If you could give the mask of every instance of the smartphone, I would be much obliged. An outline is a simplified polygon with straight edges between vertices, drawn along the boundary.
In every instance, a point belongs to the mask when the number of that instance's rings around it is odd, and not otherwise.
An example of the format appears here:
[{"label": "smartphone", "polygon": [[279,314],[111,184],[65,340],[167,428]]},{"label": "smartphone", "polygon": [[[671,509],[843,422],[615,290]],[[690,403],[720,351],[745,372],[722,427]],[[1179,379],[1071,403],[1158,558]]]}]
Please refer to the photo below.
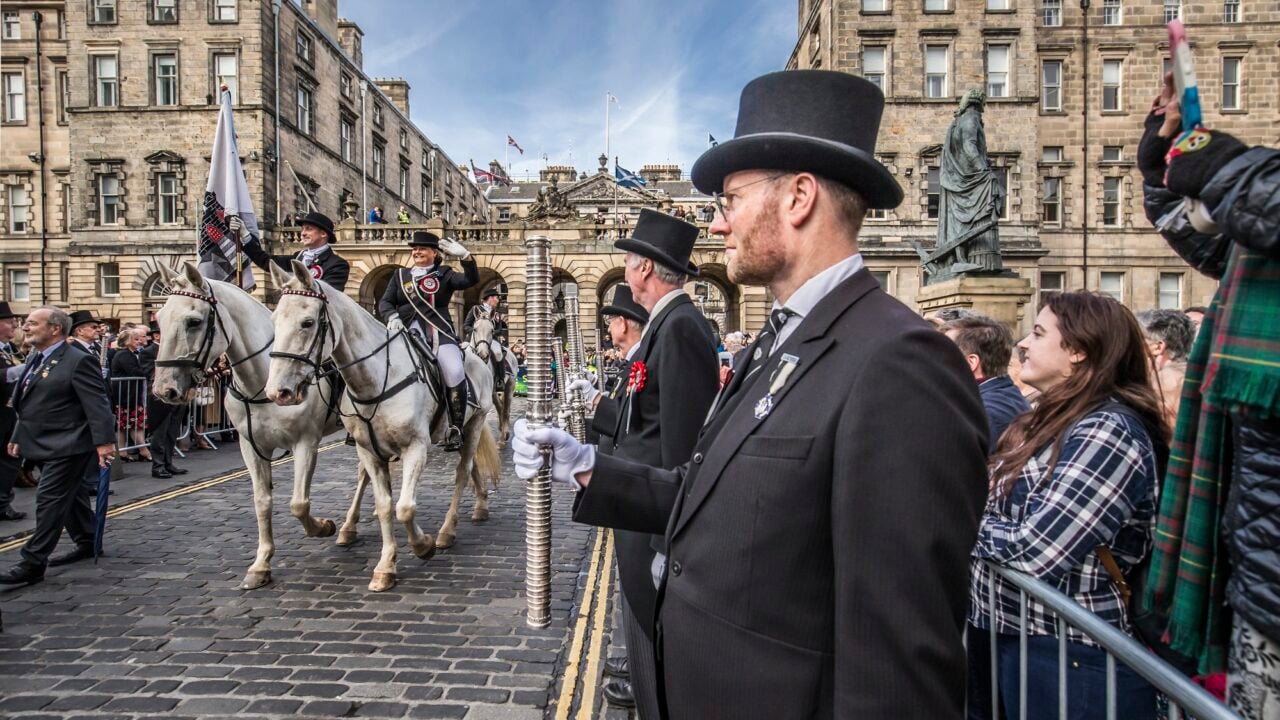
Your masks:
[{"label": "smartphone", "polygon": [[1179,19],[1168,22],[1168,30],[1174,87],[1180,102],[1180,107],[1182,130],[1186,132],[1203,125],[1203,118],[1194,69],[1194,58],[1188,41],[1185,27]]}]

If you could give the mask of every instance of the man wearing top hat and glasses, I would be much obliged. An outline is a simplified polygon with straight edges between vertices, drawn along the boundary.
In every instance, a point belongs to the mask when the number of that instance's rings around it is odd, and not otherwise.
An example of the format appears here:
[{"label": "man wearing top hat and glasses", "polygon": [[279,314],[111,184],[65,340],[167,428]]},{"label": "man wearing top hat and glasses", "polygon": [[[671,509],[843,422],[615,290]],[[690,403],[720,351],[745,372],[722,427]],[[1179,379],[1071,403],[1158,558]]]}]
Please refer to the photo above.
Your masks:
[{"label": "man wearing top hat and glasses", "polygon": [[955,344],[881,289],[858,253],[858,231],[867,208],[895,208],[903,198],[900,188],[873,154],[884,100],[880,90],[862,78],[826,70],[766,74],[743,89],[735,139],[706,151],[693,167],[693,183],[716,200],[717,214],[710,231],[724,237],[729,276],[733,282],[769,287],[776,301],[768,324],[742,356],[711,412],[688,462],[670,471],[594,452],[557,429],[516,428],[513,440],[518,474],[527,478],[541,466],[538,445],[552,445],[552,477],[580,488],[575,519],[596,524],[664,534],[668,559],[660,588],[656,628],[665,706],[671,719],[709,717],[959,719],[964,709],[965,653],[962,642],[969,578],[969,557],[987,494],[986,421],[979,396]]},{"label": "man wearing top hat and glasses", "polygon": [[87,310],[78,310],[70,314],[72,326],[70,342],[72,346],[87,352],[101,363],[101,355],[102,351],[100,321],[94,318],[92,312]]},{"label": "man wearing top hat and glasses", "polygon": [[[440,238],[432,232],[419,230],[414,232],[410,242],[412,267],[397,269],[378,304],[378,312],[392,333],[409,328],[410,337],[434,350],[447,391],[450,429],[443,446],[446,451],[461,451],[463,438],[462,434],[467,404],[467,393],[464,359],[449,307],[453,293],[476,285],[480,278],[477,264],[467,249],[455,240]],[[461,274],[441,262],[445,255],[460,260],[463,270]]]},{"label": "man wearing top hat and glasses", "polygon": [[350,266],[347,260],[338,255],[329,244],[336,242],[333,221],[319,212],[310,212],[299,219],[301,228],[300,239],[304,249],[296,255],[270,255],[262,247],[258,239],[248,235],[243,224],[237,216],[229,216],[228,226],[232,232],[240,234],[244,251],[255,264],[268,272],[272,262],[286,270],[290,270],[290,262],[295,259],[303,263],[315,278],[323,281],[343,293],[350,274]]}]

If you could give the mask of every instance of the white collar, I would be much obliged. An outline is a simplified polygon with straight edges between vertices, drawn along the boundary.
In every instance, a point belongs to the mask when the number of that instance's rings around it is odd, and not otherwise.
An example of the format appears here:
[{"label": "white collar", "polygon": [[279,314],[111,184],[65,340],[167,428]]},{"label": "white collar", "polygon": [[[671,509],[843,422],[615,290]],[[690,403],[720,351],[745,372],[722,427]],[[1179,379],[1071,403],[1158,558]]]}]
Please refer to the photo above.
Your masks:
[{"label": "white collar", "polygon": [[657,318],[662,311],[679,297],[686,294],[682,287],[672,290],[659,299],[650,312],[650,321],[646,325],[642,334],[642,339],[648,332],[654,318]]},{"label": "white collar", "polygon": [[301,251],[300,256],[309,257],[312,259],[316,258],[321,254],[322,254],[329,249],[329,244],[327,243],[313,249],[305,249]]},{"label": "white collar", "polygon": [[[821,300],[843,282],[863,268],[864,262],[860,253],[855,253],[822,271],[808,280],[795,291],[784,305],[775,300],[772,306],[774,310],[784,307],[791,311],[800,319],[806,317]],[[800,322],[788,322],[786,328],[798,326]]]}]

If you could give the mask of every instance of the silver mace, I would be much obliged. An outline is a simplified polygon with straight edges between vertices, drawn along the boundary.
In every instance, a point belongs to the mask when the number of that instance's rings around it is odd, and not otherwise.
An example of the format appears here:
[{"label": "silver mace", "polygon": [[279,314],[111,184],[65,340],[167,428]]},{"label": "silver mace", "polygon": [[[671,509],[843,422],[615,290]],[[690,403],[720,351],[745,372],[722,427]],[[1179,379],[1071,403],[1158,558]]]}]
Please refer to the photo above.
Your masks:
[{"label": "silver mace", "polygon": [[[534,429],[551,426],[553,418],[552,381],[551,361],[553,354],[550,237],[534,235],[527,238],[526,291],[526,331],[528,400],[526,418],[529,427]],[[551,476],[550,448],[545,446],[542,450],[544,460],[542,469],[526,485],[526,579],[527,623],[529,627],[542,628],[550,625]]]}]

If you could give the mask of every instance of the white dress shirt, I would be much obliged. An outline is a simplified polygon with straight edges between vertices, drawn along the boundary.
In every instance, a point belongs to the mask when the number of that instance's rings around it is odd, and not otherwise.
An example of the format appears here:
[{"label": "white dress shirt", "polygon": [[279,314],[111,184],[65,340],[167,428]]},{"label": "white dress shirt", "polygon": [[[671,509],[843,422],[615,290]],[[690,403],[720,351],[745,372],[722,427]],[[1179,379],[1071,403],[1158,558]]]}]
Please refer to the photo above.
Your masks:
[{"label": "white dress shirt", "polygon": [[808,280],[795,291],[784,305],[775,300],[773,310],[784,308],[790,311],[793,315],[780,329],[770,351],[776,351],[800,325],[803,320],[821,300],[839,285],[864,267],[864,262],[859,252],[854,254],[824,270]]}]

